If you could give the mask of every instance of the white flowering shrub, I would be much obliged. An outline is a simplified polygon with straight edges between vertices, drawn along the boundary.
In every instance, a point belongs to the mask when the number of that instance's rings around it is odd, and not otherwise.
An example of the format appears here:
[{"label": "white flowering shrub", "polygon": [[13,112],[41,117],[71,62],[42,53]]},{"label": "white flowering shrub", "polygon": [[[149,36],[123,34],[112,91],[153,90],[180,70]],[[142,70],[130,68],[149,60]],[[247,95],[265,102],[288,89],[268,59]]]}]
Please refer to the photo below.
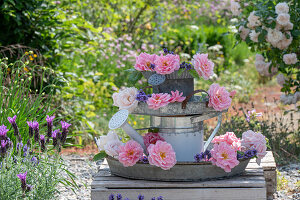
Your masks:
[{"label": "white flowering shrub", "polygon": [[[286,1],[286,2],[278,0],[254,0],[250,1],[240,0],[231,1],[231,10],[233,15],[238,19],[234,24],[239,31],[235,34],[239,42],[245,41],[250,46],[252,51],[257,52],[255,63],[257,71],[263,76],[273,76],[277,74],[277,79],[279,84],[283,88],[280,90],[289,96],[298,96],[299,89],[300,75],[300,64],[299,60],[300,54],[300,29],[299,25],[300,17],[300,3],[298,0]],[[295,98],[293,102],[297,103],[300,98]]]}]

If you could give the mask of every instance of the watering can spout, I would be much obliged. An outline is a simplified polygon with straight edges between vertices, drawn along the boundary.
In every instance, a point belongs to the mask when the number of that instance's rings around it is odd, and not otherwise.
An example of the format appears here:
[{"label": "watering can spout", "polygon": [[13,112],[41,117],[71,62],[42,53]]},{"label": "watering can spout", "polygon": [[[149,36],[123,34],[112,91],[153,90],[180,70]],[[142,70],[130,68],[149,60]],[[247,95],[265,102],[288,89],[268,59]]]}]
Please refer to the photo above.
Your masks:
[{"label": "watering can spout", "polygon": [[130,125],[127,121],[129,113],[128,110],[120,110],[110,119],[109,124],[109,128],[112,129],[122,128],[127,134],[130,138],[134,140],[140,144],[146,153],[146,148],[144,144],[143,137],[131,126]]}]

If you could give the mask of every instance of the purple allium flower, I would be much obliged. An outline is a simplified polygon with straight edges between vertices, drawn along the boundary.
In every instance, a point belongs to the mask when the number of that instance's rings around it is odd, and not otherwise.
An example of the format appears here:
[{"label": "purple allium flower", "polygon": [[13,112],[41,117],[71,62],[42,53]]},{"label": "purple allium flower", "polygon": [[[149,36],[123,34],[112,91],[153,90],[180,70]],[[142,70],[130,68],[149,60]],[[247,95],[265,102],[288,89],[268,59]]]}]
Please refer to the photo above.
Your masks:
[{"label": "purple allium flower", "polygon": [[45,136],[44,135],[40,135],[40,140],[41,150],[44,151],[45,151],[46,148],[45,143]]},{"label": "purple allium flower", "polygon": [[15,116],[11,118],[12,117],[9,117],[7,118],[9,122],[12,126],[14,130],[14,134],[17,139],[18,137],[18,141],[21,141],[21,136],[20,136],[18,127],[16,123],[16,119],[17,117],[15,114]]},{"label": "purple allium flower", "polygon": [[0,140],[6,140],[7,136],[7,132],[10,130],[8,129],[7,128],[5,125],[1,125],[3,126],[0,126]]},{"label": "purple allium flower", "polygon": [[140,161],[144,163],[144,164],[148,164],[149,162],[147,156],[142,156],[140,159]]},{"label": "purple allium flower", "polygon": [[47,124],[47,137],[50,138],[52,134],[53,121],[55,117],[54,115],[49,117],[47,114],[46,118]]},{"label": "purple allium flower", "polygon": [[143,195],[139,194],[138,196],[138,200],[144,200],[145,197]]},{"label": "purple allium flower", "polygon": [[27,121],[27,123],[29,127],[29,136],[30,138],[34,135],[33,134],[34,125],[32,121]]},{"label": "purple allium flower", "polygon": [[69,125],[70,126],[72,125],[64,121],[61,121],[62,129],[62,135],[61,140],[62,144],[64,144],[66,140],[68,132]]},{"label": "purple allium flower", "polygon": [[20,180],[21,182],[21,186],[23,191],[26,191],[26,180],[27,172],[24,173],[22,174],[23,173],[17,174],[17,176]]},{"label": "purple allium flower", "polygon": [[117,194],[116,197],[117,200],[122,200],[122,195],[121,194]]},{"label": "purple allium flower", "polygon": [[34,132],[34,140],[35,142],[39,142],[39,138],[40,140],[39,135],[39,123],[37,121],[33,121],[32,124]]},{"label": "purple allium flower", "polygon": [[108,199],[110,200],[114,200],[114,195],[112,194],[111,193]]},{"label": "purple allium flower", "polygon": [[148,100],[149,96],[145,94],[145,92],[141,89],[140,89],[138,94],[136,96],[136,100],[143,102],[146,102]]}]

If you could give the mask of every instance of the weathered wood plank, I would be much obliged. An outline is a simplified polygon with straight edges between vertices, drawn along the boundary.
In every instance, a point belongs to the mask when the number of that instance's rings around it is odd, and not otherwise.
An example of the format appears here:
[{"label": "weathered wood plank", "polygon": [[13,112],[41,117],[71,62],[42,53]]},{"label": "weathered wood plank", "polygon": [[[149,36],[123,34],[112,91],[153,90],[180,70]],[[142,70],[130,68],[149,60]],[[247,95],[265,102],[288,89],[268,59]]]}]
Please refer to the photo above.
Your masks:
[{"label": "weathered wood plank", "polygon": [[184,189],[130,189],[132,190],[124,189],[113,189],[99,188],[95,189],[91,196],[92,200],[107,200],[109,195],[113,193],[114,194],[120,193],[124,197],[132,199],[136,199],[139,194],[145,195],[145,199],[151,199],[152,197],[163,196],[165,200],[225,200],[266,200],[266,188],[206,188]]}]

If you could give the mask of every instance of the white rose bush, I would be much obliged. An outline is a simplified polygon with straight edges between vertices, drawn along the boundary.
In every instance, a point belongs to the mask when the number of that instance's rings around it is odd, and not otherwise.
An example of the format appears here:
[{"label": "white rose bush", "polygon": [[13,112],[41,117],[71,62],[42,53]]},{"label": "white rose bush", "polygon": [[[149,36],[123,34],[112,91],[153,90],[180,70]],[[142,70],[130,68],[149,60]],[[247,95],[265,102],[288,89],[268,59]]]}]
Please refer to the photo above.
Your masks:
[{"label": "white rose bush", "polygon": [[[278,84],[282,87],[281,91],[284,92],[281,99],[283,103],[288,104],[292,103],[296,104],[300,100],[299,96],[300,68],[300,64],[299,60],[300,56],[300,29],[299,25],[300,17],[300,2],[296,0],[290,1],[255,0],[251,1],[240,0],[231,1],[231,12],[238,20],[234,24],[239,31],[236,34],[238,42],[237,43],[244,41],[250,46],[252,51],[257,53],[255,61],[255,65],[257,70],[261,76],[271,77],[277,75]],[[293,101],[285,101],[285,97],[293,98]]]}]

